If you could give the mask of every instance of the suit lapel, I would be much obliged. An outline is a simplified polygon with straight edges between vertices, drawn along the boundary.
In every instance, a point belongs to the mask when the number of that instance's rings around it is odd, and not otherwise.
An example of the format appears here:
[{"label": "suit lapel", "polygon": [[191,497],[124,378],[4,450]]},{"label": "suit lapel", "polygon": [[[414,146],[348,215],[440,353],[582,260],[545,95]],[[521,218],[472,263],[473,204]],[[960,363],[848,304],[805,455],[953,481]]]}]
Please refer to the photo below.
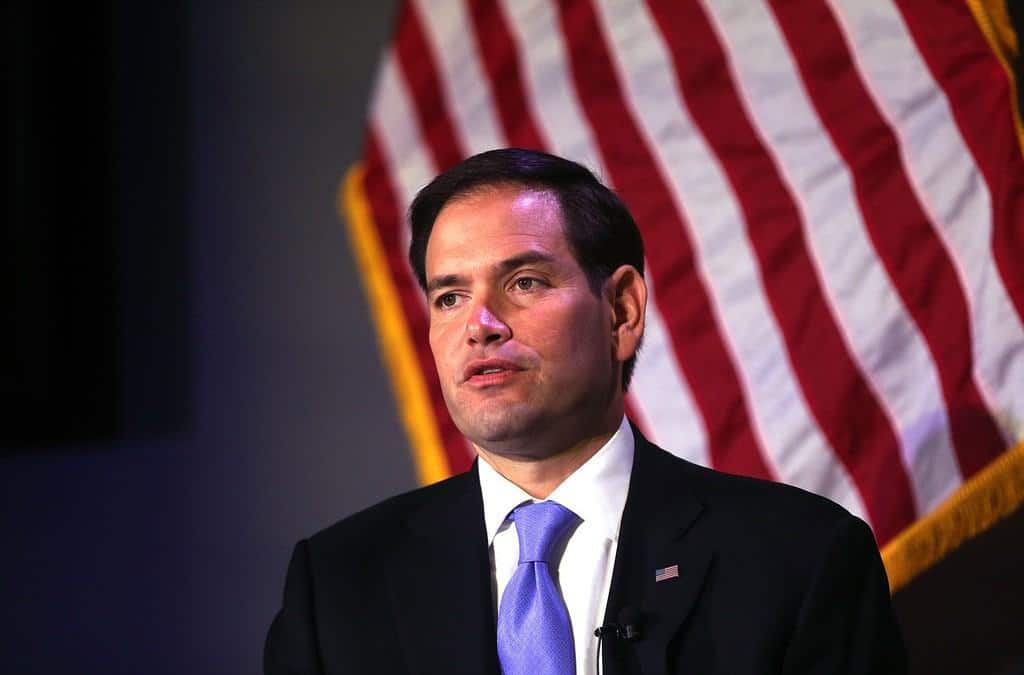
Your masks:
[{"label": "suit lapel", "polygon": [[[693,529],[704,507],[688,487],[689,482],[676,461],[635,432],[636,447],[632,477],[623,517],[605,619],[605,623],[618,621],[623,608],[630,607],[638,613],[642,634],[638,641],[627,643],[611,640],[605,662],[608,673],[640,673],[651,675],[667,672],[667,648],[690,612],[702,588],[714,552]],[[678,568],[678,576],[672,576],[671,569],[664,580],[656,582],[656,569],[674,566]]]},{"label": "suit lapel", "polygon": [[475,466],[472,471],[452,480],[451,489],[416,512],[410,517],[407,538],[399,545],[389,571],[392,600],[402,648],[411,672],[418,673],[498,674],[490,569],[479,483]]}]

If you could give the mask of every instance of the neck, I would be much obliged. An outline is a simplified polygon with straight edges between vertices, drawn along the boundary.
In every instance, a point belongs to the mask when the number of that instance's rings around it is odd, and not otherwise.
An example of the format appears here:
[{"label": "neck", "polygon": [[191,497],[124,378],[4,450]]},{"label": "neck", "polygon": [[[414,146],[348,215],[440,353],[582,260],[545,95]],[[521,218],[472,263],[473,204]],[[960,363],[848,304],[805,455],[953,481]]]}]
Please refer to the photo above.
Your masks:
[{"label": "neck", "polygon": [[563,451],[542,457],[493,452],[474,444],[478,455],[492,466],[497,472],[536,499],[545,499],[566,479],[602,448],[614,434],[618,427],[618,420],[614,428],[583,439]]}]

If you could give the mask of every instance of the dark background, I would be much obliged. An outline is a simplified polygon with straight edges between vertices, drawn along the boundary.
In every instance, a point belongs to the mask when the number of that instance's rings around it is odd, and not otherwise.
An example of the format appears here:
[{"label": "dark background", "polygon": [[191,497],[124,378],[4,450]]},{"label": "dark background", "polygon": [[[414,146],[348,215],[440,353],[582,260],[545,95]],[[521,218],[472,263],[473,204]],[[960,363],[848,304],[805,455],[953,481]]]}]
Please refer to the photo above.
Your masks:
[{"label": "dark background", "polygon": [[77,10],[16,2],[2,10],[7,98],[5,162],[11,180],[0,247],[3,330],[0,385],[0,673],[258,673],[264,633],[279,603],[287,560],[296,539],[416,482],[343,226],[335,210],[335,193],[346,168],[359,157],[372,76],[397,2],[94,3]]}]

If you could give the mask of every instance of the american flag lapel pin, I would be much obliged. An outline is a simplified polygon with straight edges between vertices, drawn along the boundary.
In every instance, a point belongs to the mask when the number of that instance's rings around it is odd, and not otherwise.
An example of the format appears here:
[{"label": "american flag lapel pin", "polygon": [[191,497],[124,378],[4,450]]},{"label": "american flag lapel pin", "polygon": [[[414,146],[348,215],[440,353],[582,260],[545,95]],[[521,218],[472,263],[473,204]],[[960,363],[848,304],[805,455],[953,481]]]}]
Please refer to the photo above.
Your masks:
[{"label": "american flag lapel pin", "polygon": [[661,582],[670,579],[679,577],[678,563],[667,567],[655,569],[655,582]]}]

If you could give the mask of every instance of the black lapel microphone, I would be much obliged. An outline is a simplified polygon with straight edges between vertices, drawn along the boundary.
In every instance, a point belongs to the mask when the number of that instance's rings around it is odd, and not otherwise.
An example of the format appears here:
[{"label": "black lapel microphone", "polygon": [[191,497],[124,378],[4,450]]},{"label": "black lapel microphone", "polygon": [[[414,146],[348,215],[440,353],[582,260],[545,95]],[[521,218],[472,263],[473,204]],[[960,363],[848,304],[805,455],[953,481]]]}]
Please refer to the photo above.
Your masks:
[{"label": "black lapel microphone", "polygon": [[607,638],[632,642],[640,640],[642,636],[641,629],[641,616],[639,610],[635,607],[628,605],[622,607],[617,614],[617,621],[605,624],[595,629],[594,634],[598,639],[596,667],[598,675],[600,675],[602,668],[602,648],[603,640]]},{"label": "black lapel microphone", "polygon": [[628,605],[622,607],[617,614],[617,621],[604,624],[595,630],[594,635],[600,639],[613,638],[629,641],[636,641],[642,638],[640,616],[640,612],[636,607]]}]

